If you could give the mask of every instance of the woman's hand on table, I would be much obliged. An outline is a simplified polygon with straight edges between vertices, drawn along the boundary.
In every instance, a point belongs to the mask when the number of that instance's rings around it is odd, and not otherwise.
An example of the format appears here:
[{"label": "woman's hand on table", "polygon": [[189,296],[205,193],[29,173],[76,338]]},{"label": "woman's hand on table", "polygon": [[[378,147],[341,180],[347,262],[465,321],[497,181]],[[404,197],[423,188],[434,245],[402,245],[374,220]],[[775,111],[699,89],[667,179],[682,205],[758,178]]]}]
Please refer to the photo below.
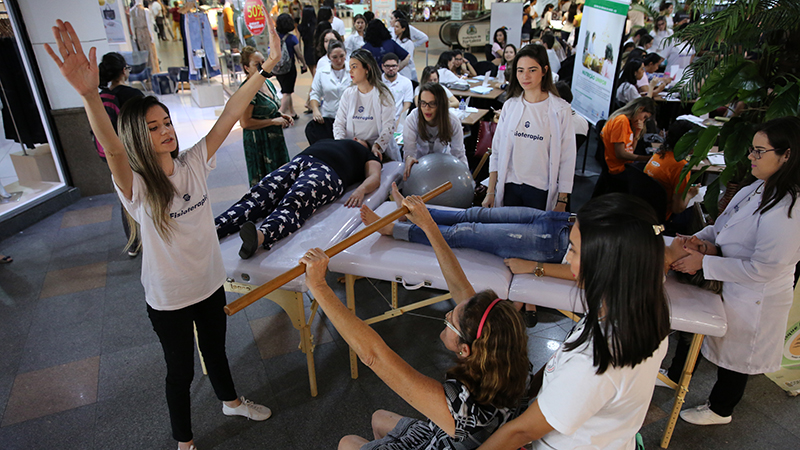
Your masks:
[{"label": "woman's hand on table", "polygon": [[355,189],[351,195],[345,203],[345,207],[359,207],[363,204],[363,200],[366,195],[360,185],[359,187]]},{"label": "woman's hand on table", "polygon": [[418,162],[418,160],[411,156],[407,156],[409,157],[406,157],[405,165],[404,174],[403,180],[405,181],[409,177],[411,170],[412,166]]}]

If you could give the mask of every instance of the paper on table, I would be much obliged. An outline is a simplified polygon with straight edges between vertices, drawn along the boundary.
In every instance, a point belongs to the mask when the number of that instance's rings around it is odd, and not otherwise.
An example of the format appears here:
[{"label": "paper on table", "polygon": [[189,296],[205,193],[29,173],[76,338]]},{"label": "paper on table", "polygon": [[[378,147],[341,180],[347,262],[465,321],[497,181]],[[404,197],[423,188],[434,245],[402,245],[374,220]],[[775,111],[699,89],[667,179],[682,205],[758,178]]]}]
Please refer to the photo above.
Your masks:
[{"label": "paper on table", "polygon": [[470,88],[470,91],[474,92],[478,94],[482,94],[482,95],[490,93],[493,89],[491,87],[483,86],[478,86]]},{"label": "paper on table", "polygon": [[709,161],[712,165],[725,165],[725,160],[724,155],[720,154],[711,154],[707,156]]}]

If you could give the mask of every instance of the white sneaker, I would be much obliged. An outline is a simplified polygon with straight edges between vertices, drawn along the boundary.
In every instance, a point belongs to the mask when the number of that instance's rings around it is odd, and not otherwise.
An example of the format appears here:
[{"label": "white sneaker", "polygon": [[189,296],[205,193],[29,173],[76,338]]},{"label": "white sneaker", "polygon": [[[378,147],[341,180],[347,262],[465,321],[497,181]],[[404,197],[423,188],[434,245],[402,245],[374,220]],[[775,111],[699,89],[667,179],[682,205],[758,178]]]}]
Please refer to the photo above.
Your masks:
[{"label": "white sneaker", "polygon": [[731,422],[731,416],[724,417],[717,414],[710,409],[709,403],[681,411],[680,416],[686,422],[697,425],[708,425],[727,424]]},{"label": "white sneaker", "polygon": [[[663,381],[659,378],[657,377],[655,382],[655,386],[658,387],[662,387],[675,390],[674,389],[674,388]],[[663,375],[668,378],[667,373],[667,369],[665,369],[661,368],[660,370],[659,368],[659,373]]]},{"label": "white sneaker", "polygon": [[236,415],[246,417],[252,420],[259,421],[267,420],[272,415],[271,410],[267,407],[262,405],[256,404],[251,401],[246,399],[243,396],[239,398],[242,404],[235,408],[232,408],[228,406],[223,402],[222,410],[224,415],[231,416]]},{"label": "white sneaker", "polygon": [[[189,450],[197,450],[196,446],[194,444],[189,447]],[[179,450],[181,450],[179,446],[178,449]]]}]

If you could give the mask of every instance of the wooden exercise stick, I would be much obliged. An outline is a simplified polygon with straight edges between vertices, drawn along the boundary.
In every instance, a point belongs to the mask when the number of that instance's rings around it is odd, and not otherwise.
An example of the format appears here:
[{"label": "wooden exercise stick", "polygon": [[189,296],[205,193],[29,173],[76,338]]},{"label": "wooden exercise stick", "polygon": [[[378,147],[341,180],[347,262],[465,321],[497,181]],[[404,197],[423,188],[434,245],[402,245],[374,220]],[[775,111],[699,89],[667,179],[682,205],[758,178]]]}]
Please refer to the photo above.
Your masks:
[{"label": "wooden exercise stick", "polygon": [[[236,313],[265,296],[305,273],[305,264],[298,265],[248,293],[224,307],[225,313],[230,316]],[[328,257],[332,257],[360,241],[378,230],[408,213],[408,207],[402,206],[394,211],[337,244],[324,251]],[[435,197],[451,188],[452,182],[447,182],[421,196],[426,203]]]}]

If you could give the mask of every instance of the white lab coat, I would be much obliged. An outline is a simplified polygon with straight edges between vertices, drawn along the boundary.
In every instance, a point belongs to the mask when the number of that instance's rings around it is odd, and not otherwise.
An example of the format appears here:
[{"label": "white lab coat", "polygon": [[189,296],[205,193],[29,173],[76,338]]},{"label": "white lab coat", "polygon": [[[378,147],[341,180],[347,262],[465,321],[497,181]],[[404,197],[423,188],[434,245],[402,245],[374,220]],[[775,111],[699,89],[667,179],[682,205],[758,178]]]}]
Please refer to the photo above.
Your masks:
[{"label": "white lab coat", "polygon": [[320,110],[323,117],[330,118],[335,118],[338,111],[339,102],[344,92],[352,83],[350,76],[346,72],[341,82],[337,79],[330,65],[322,69],[318,69],[313,79],[310,95],[310,99],[315,100],[321,105]]},{"label": "white lab coat", "polygon": [[[576,152],[576,144],[570,104],[558,97],[551,94],[547,100],[551,135],[549,148],[548,191],[546,210],[550,211],[556,207],[558,192],[571,193],[574,179]],[[489,162],[489,172],[498,172],[497,180],[494,207],[503,206],[504,189],[509,170],[512,148],[515,140],[514,131],[521,119],[524,109],[522,96],[510,98],[504,103],[498,124],[492,142],[492,152]]]},{"label": "white lab coat", "polygon": [[[369,94],[373,103],[373,110],[378,124],[379,136],[376,141],[386,155],[396,161],[401,161],[400,152],[394,137],[394,132],[396,127],[395,116],[395,108],[393,96],[390,95],[386,101],[381,102],[378,87],[373,87]],[[333,130],[335,139],[354,139],[355,135],[353,120],[349,120],[355,113],[358,93],[357,86],[353,85],[345,90],[339,102],[339,106],[334,123]]]},{"label": "white lab coat", "polygon": [[721,248],[723,257],[705,256],[703,262],[704,277],[724,282],[722,294],[728,329],[724,337],[706,337],[702,349],[703,356],[718,366],[744,374],[759,374],[779,370],[787,318],[793,299],[793,276],[796,264],[800,258],[800,208],[795,207],[790,219],[787,214],[791,199],[787,194],[779,204],[763,214],[755,211],[761,202],[764,181],[757,181],[739,191],[714,224],[704,228],[695,236],[715,243]]}]

